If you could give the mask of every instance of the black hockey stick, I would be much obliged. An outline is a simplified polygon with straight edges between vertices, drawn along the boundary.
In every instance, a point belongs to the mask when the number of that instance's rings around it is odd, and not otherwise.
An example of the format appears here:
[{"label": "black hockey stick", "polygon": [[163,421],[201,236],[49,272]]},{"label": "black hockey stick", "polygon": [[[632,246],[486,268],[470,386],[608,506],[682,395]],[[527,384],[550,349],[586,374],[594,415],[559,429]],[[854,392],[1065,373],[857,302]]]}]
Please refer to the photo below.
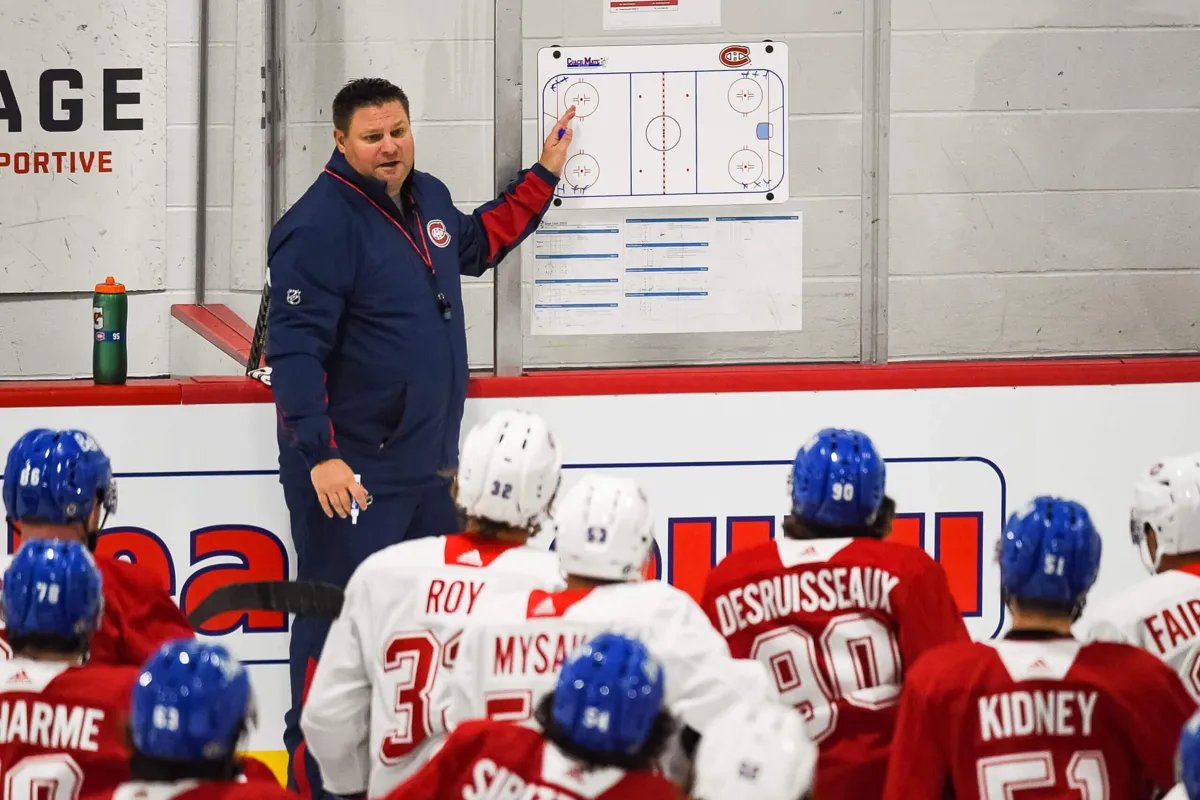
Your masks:
[{"label": "black hockey stick", "polygon": [[263,359],[265,352],[267,329],[267,322],[270,306],[270,284],[269,274],[262,291],[259,308],[246,366],[246,371],[248,375],[263,367]]},{"label": "black hockey stick", "polygon": [[242,611],[267,611],[280,612],[304,617],[333,620],[340,614],[344,598],[343,590],[332,584],[313,581],[262,581],[229,584],[216,589],[187,616],[194,628],[199,628],[218,615]]}]

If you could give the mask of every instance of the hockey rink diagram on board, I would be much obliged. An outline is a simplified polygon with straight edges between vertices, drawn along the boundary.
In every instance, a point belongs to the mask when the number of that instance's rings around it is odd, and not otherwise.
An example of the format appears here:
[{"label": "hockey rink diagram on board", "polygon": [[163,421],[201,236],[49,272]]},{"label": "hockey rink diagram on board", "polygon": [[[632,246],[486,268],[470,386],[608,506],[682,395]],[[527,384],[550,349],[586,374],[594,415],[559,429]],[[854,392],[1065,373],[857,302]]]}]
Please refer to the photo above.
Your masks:
[{"label": "hockey rink diagram on board", "polygon": [[540,139],[548,137],[556,120],[572,105],[576,106],[573,140],[555,198],[563,208],[592,208],[779,203],[788,200],[787,139],[787,44],[767,42],[750,45],[690,44],[676,45],[542,48],[538,55],[538,107]]}]

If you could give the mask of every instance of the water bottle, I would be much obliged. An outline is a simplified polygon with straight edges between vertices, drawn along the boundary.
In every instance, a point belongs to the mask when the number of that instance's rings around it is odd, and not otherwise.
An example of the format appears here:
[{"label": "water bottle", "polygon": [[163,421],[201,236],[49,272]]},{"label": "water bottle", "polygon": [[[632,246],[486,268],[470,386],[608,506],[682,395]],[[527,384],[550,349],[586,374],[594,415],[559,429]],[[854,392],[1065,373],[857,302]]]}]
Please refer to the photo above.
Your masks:
[{"label": "water bottle", "polygon": [[122,385],[126,383],[127,373],[127,352],[126,331],[128,308],[125,285],[116,283],[113,277],[109,275],[104,283],[96,285],[93,297],[93,326],[94,330],[93,353],[93,382],[98,385]]}]

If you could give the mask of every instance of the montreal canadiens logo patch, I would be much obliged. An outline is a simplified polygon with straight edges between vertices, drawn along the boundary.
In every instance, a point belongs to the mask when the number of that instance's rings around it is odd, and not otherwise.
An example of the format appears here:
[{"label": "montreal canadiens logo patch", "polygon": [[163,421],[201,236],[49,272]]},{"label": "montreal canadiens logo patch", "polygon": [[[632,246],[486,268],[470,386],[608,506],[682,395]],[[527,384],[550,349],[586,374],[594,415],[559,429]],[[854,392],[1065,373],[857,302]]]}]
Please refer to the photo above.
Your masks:
[{"label": "montreal canadiens logo patch", "polygon": [[442,248],[446,247],[451,240],[451,236],[445,224],[439,219],[433,219],[427,225],[427,232],[430,239],[437,247]]}]

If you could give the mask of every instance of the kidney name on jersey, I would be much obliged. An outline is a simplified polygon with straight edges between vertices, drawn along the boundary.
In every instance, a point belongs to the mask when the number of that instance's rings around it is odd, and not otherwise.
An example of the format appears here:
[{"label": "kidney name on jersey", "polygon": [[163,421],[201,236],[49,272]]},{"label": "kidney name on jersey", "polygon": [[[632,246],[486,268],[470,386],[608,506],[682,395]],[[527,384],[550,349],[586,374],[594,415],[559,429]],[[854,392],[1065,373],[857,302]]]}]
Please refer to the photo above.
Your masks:
[{"label": "kidney name on jersey", "polygon": [[483,581],[449,580],[434,579],[429,582],[425,610],[425,614],[471,614],[475,604],[485,585]]},{"label": "kidney name on jersey", "polygon": [[534,800],[571,800],[572,795],[561,792],[552,787],[529,782],[504,767],[499,766],[492,760],[486,757],[478,760],[473,766],[473,785],[464,786],[462,794],[464,800]]},{"label": "kidney name on jersey", "polygon": [[[1166,608],[1142,620],[1153,640],[1160,656],[1175,648],[1178,643],[1186,642],[1196,636],[1200,628],[1200,600],[1194,599],[1179,604],[1175,608],[1178,613],[1178,620],[1170,608]],[[1164,646],[1164,637],[1169,637],[1169,645]]]},{"label": "kidney name on jersey", "polygon": [[542,632],[528,635],[505,635],[495,637],[492,672],[497,675],[557,673],[569,654],[576,648],[586,642],[589,636],[583,632],[550,634]]},{"label": "kidney name on jersey", "polygon": [[1093,730],[1093,719],[1098,691],[1060,690],[1028,690],[1014,691],[980,697],[978,703],[982,741],[1028,736],[1090,736]]},{"label": "kidney name on jersey", "polygon": [[102,710],[93,708],[17,700],[2,700],[0,704],[0,743],[21,742],[36,745],[53,750],[78,750],[94,752],[98,751],[97,738],[106,713]]},{"label": "kidney name on jersey", "polygon": [[718,596],[715,601],[722,634],[727,636],[748,626],[771,621],[801,611],[805,613],[851,609],[878,609],[891,613],[890,596],[900,580],[884,569],[868,566],[823,568],[799,573],[788,573],[750,583]]}]

